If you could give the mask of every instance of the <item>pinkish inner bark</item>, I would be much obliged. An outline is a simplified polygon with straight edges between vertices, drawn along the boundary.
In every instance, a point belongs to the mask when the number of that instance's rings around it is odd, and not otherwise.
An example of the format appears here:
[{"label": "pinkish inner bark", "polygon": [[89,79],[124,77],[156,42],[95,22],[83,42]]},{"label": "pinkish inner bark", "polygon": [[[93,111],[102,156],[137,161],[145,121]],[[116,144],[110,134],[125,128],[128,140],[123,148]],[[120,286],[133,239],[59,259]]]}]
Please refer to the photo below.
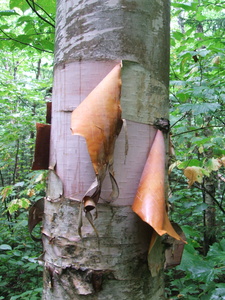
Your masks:
[{"label": "pinkish inner bark", "polygon": [[[87,149],[86,143],[83,137],[72,135],[70,128],[71,117],[71,113],[112,69],[118,62],[112,61],[101,61],[93,62],[88,61],[84,62],[73,62],[56,67],[54,77],[53,114],[52,125],[50,166],[55,166],[57,173],[63,182],[64,190],[64,197],[80,201],[95,178],[95,174],[93,168]],[[116,205],[132,205],[133,201],[139,182],[136,178],[140,178],[148,155],[149,150],[155,135],[156,130],[150,125],[136,123],[131,121],[127,121],[127,128],[129,148],[127,157],[125,157],[125,133],[123,128],[116,142],[114,157],[114,165],[115,177],[118,183],[120,192],[120,197],[113,203]],[[111,184],[108,176],[104,182],[102,192],[102,198],[107,198],[111,191]],[[123,111],[123,102],[121,98],[121,105]]]}]

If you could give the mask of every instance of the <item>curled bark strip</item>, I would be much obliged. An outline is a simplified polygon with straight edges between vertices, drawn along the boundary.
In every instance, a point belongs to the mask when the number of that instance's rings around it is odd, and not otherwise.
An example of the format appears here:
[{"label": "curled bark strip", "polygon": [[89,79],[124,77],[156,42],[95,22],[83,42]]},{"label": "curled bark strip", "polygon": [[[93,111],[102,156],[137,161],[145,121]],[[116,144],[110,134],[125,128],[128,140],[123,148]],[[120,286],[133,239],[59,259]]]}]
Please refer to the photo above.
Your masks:
[{"label": "curled bark strip", "polygon": [[113,160],[114,148],[116,139],[120,132],[123,122],[121,118],[120,96],[121,92],[121,64],[117,64],[113,69],[99,84],[72,113],[71,128],[73,135],[79,135],[85,138],[88,150],[97,179],[97,185],[96,190],[91,197],[96,204],[100,198],[102,183],[106,175],[106,171],[109,170],[113,192],[110,201],[115,199],[119,195],[118,186],[113,175]]},{"label": "curled bark strip", "polygon": [[166,211],[165,194],[165,146],[163,134],[159,129],[157,132],[152,146],[143,172],[134,202],[132,207],[133,211],[139,215],[141,219],[150,225],[160,236],[167,233],[169,235],[178,240],[182,240],[180,236],[176,232],[171,224]]},{"label": "curled bark strip", "polygon": [[97,237],[99,237],[98,232],[94,225],[93,220],[92,213],[91,215],[90,211],[86,211],[86,214],[85,215],[87,219],[91,225],[93,229],[94,230]]},{"label": "curled bark strip", "polygon": [[32,239],[35,241],[41,241],[41,238],[36,238],[32,233],[33,230],[36,225],[41,222],[43,217],[44,211],[44,200],[43,198],[37,201],[37,202],[33,204],[29,211],[28,224],[28,229]]},{"label": "curled bark strip", "polygon": [[109,170],[109,173],[112,186],[112,191],[110,195],[110,199],[115,200],[118,198],[119,194],[119,188],[115,179],[113,172],[113,170]]},{"label": "curled bark strip", "polygon": [[85,196],[83,200],[84,202],[84,207],[85,211],[90,211],[96,208],[96,204],[92,198],[88,196]]}]

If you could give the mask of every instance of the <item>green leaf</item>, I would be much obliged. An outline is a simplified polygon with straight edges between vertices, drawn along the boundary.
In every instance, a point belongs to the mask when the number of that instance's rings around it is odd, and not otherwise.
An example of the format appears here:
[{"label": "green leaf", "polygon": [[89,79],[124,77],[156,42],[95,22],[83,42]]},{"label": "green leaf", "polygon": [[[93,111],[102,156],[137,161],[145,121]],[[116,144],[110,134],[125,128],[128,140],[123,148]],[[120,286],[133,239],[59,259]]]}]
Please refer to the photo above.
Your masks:
[{"label": "green leaf", "polygon": [[200,160],[194,159],[188,159],[190,160],[186,160],[181,163],[177,166],[179,168],[177,169],[182,169],[193,166],[201,167],[202,166],[202,162]]},{"label": "green leaf", "polygon": [[174,32],[172,32],[172,34],[173,38],[174,38],[179,41],[182,39],[184,39],[184,34],[180,33],[182,32],[176,31]]},{"label": "green leaf", "polygon": [[181,8],[185,10],[186,11],[195,11],[196,9],[198,4],[193,2],[185,3],[177,3],[173,2],[172,1],[171,6],[178,8]]},{"label": "green leaf", "polygon": [[218,170],[221,166],[221,164],[218,159],[212,158],[208,160],[206,164],[206,168],[211,172],[212,171],[218,171]]},{"label": "green leaf", "polygon": [[223,300],[224,298],[225,292],[225,288],[216,288],[213,292],[213,294],[210,298],[210,300]]},{"label": "green leaf", "polygon": [[190,94],[186,92],[182,91],[177,93],[177,97],[183,102],[187,101],[190,97]]},{"label": "green leaf", "polygon": [[197,145],[198,146],[200,146],[210,142],[211,141],[211,137],[207,137],[203,136],[202,137],[194,136],[191,140],[191,142]]},{"label": "green leaf", "polygon": [[214,260],[218,265],[218,263],[223,265],[225,260],[225,239],[223,239],[219,242],[215,243],[214,244],[210,246],[209,253],[208,251],[207,258],[210,260]]},{"label": "green leaf", "polygon": [[28,15],[29,16],[22,16],[17,19],[17,25],[21,25],[28,22],[31,23],[32,23],[34,22],[34,18]]},{"label": "green leaf", "polygon": [[20,257],[21,255],[21,251],[15,250],[13,250],[12,253],[14,256]]},{"label": "green leaf", "polygon": [[12,247],[10,245],[6,244],[2,244],[1,246],[0,244],[0,250],[12,250]]},{"label": "green leaf", "polygon": [[201,49],[195,52],[202,57],[205,57],[208,53],[209,55],[210,51],[205,49]]},{"label": "green leaf", "polygon": [[12,9],[16,7],[21,9],[22,11],[26,11],[28,8],[29,10],[29,6],[26,1],[22,0],[10,0],[9,5],[10,5],[10,9]]},{"label": "green leaf", "polygon": [[188,83],[186,81],[182,80],[171,80],[170,83],[171,85],[178,86],[178,87],[180,86],[184,86]]},{"label": "green leaf", "polygon": [[193,212],[197,212],[198,213],[202,212],[207,209],[208,205],[206,203],[202,203],[198,205],[194,208]]},{"label": "green leaf", "polygon": [[24,35],[18,35],[16,38],[17,41],[28,44],[32,42],[32,40],[31,36],[23,34]]},{"label": "green leaf", "polygon": [[[183,225],[182,228],[182,229],[187,237],[200,237],[199,232],[197,229],[191,226],[187,225]],[[193,243],[190,244],[189,252],[195,253],[195,250],[193,246]],[[187,247],[186,245],[185,247]]]},{"label": "green leaf", "polygon": [[8,206],[8,211],[9,209],[10,214],[14,213],[14,212],[19,210],[21,208],[27,209],[30,205],[30,201],[29,200],[25,198],[20,198],[22,199],[15,199],[10,202]]},{"label": "green leaf", "polygon": [[210,103],[204,102],[206,103],[199,103],[193,104],[189,103],[181,104],[179,107],[179,108],[181,112],[185,112],[192,111],[194,115],[203,114],[210,112],[214,112],[221,107],[219,103]]},{"label": "green leaf", "polygon": [[14,187],[23,187],[25,183],[26,182],[23,181],[19,182],[15,184],[14,183]]},{"label": "green leaf", "polygon": [[44,49],[54,51],[54,43],[47,40],[43,40],[39,42]]},{"label": "green leaf", "polygon": [[37,0],[37,3],[46,11],[50,14],[55,14],[56,10],[56,1],[54,0],[47,0],[49,1],[43,0]]},{"label": "green leaf", "polygon": [[6,10],[4,11],[0,11],[0,16],[5,16],[18,15],[18,13],[14,10]]}]

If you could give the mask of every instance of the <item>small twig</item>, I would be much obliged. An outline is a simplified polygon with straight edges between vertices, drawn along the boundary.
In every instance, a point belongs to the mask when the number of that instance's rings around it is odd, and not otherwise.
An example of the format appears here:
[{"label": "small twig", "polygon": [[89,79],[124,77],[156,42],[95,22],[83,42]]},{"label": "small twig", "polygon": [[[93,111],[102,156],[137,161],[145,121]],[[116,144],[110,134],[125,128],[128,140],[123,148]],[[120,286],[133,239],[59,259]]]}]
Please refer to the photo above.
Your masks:
[{"label": "small twig", "polygon": [[170,126],[170,129],[176,125],[176,124],[184,119],[189,112],[190,111],[186,112],[183,116],[180,116],[182,117],[178,119],[175,123]]},{"label": "small twig", "polygon": [[214,117],[218,120],[224,125],[225,125],[225,121],[224,123],[219,117],[215,116]]},{"label": "small twig", "polygon": [[181,135],[186,133],[193,132],[200,130],[202,130],[210,128],[220,128],[223,126],[218,126],[214,125],[216,126],[207,126],[194,129],[190,130],[175,134],[173,134],[173,137]]}]

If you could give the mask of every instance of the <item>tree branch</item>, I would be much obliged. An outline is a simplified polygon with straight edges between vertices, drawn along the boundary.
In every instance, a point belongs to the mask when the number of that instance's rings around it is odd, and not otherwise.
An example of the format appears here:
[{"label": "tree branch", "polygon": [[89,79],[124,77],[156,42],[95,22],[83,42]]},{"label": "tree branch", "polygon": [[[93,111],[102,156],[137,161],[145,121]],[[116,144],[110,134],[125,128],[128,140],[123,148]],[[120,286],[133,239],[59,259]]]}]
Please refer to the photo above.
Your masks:
[{"label": "tree branch", "polygon": [[1,32],[9,39],[7,40],[11,40],[17,42],[21,44],[26,45],[37,50],[39,50],[43,52],[52,53],[54,52],[52,51],[43,49],[42,47],[42,49],[32,45],[28,43],[23,42],[15,39],[11,37],[0,28],[0,32]]},{"label": "tree branch", "polygon": [[[55,19],[53,18],[52,17],[46,10],[37,3],[34,2],[34,0],[32,0],[33,4],[34,5],[35,5],[41,9],[55,24]],[[55,25],[53,24],[52,25],[55,29]]]},{"label": "tree branch", "polygon": [[212,193],[207,190],[203,184],[202,187],[195,183],[194,182],[194,187],[195,187],[201,190],[206,192],[212,199],[217,205],[221,211],[225,214],[225,210],[215,197],[212,195]]},{"label": "tree branch", "polygon": [[[35,5],[36,5],[40,8],[46,13],[44,9],[36,4],[33,0],[31,0],[33,4],[33,7],[32,4],[28,1],[30,0],[26,0],[27,3],[34,13],[42,20],[54,28],[55,28],[55,25],[50,22],[39,14],[37,10],[35,9]],[[47,15],[49,16],[48,13]]]}]

